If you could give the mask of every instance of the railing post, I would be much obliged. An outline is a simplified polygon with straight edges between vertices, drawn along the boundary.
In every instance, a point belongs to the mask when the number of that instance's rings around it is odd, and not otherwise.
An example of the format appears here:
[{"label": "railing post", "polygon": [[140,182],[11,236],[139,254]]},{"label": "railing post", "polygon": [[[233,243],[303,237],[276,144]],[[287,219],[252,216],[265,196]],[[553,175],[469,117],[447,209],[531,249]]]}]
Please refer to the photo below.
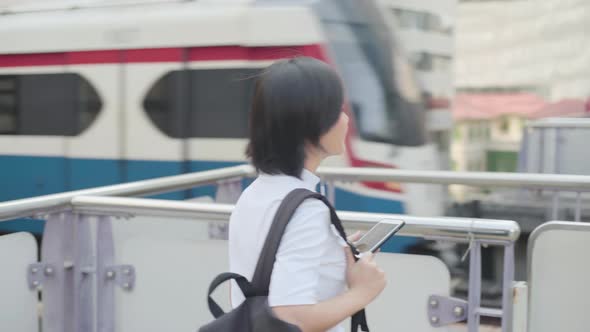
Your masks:
[{"label": "railing post", "polygon": [[[238,200],[242,192],[242,178],[230,180],[223,181],[217,182],[217,189],[215,198],[215,202],[220,203],[235,204]],[[214,223],[210,223],[208,228],[209,232],[209,239],[218,239],[227,240],[229,232],[227,224]]]},{"label": "railing post", "polygon": [[97,265],[96,269],[97,275],[96,299],[97,306],[96,310],[97,320],[97,332],[115,332],[115,299],[114,297],[115,287],[114,283],[110,282],[107,276],[107,267],[114,265],[114,242],[111,221],[111,217],[105,216],[99,216],[98,220],[96,242],[97,254]]},{"label": "railing post", "polygon": [[480,317],[479,312],[481,300],[481,244],[477,241],[472,240],[470,252],[469,277],[468,304],[468,332],[477,332],[479,328]]},{"label": "railing post", "polygon": [[52,277],[45,280],[42,286],[43,311],[42,328],[43,332],[76,332],[72,315],[74,311],[74,288],[72,287],[74,278],[74,215],[69,212],[50,214],[44,219],[46,220],[41,250],[41,260],[43,264],[48,264],[54,267],[51,271]]},{"label": "railing post", "polygon": [[581,192],[577,192],[576,195],[576,199],[575,216],[575,220],[576,222],[580,222],[581,220]]},{"label": "railing post", "polygon": [[331,180],[326,182],[326,196],[331,203],[331,204],[335,206],[336,200],[335,186],[334,181]]},{"label": "railing post", "polygon": [[552,205],[552,215],[551,219],[554,220],[558,220],[559,218],[559,191],[555,190],[553,194]]},{"label": "railing post", "polygon": [[74,239],[75,250],[73,271],[74,269],[74,283],[69,287],[73,288],[74,296],[74,313],[73,318],[76,332],[81,331],[94,331],[94,294],[95,264],[95,252],[91,235],[90,216],[75,214]]},{"label": "railing post", "polygon": [[503,280],[502,303],[502,332],[512,332],[513,310],[513,292],[514,270],[514,244],[509,244],[504,247],[504,263]]}]

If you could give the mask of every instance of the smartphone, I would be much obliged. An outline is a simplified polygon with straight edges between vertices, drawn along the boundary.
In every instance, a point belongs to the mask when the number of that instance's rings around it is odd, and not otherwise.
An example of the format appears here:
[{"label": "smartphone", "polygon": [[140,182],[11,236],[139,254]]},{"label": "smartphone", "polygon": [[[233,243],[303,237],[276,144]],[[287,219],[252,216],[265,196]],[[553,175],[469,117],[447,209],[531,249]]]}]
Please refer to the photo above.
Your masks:
[{"label": "smartphone", "polygon": [[386,219],[381,221],[374,226],[356,242],[354,244],[357,249],[360,253],[369,252],[375,253],[381,246],[404,226],[405,222],[401,220]]}]

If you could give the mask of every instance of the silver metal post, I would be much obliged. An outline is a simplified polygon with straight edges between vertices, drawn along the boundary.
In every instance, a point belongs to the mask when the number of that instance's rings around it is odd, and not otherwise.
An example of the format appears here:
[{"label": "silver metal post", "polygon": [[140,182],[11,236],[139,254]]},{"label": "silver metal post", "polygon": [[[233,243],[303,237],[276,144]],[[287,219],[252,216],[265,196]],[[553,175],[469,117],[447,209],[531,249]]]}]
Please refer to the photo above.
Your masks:
[{"label": "silver metal post", "polygon": [[479,327],[480,317],[479,312],[481,300],[481,244],[477,241],[473,241],[471,245],[469,271],[468,310],[468,332],[479,332]]},{"label": "silver metal post", "polygon": [[552,220],[557,220],[559,215],[559,191],[555,190],[553,195],[552,212]]},{"label": "silver metal post", "polygon": [[332,204],[333,205],[335,205],[335,188],[334,181],[326,181],[326,196],[328,199]]},{"label": "silver metal post", "polygon": [[512,289],[514,278],[514,244],[509,244],[504,247],[504,260],[503,283],[502,306],[502,332],[512,332],[513,310],[513,296]]},{"label": "silver metal post", "polygon": [[112,266],[115,262],[115,258],[113,234],[111,222],[111,217],[101,216],[98,221],[97,229],[96,242],[97,267],[96,268],[97,277],[96,306],[97,332],[115,332],[115,326],[114,321],[115,319],[115,286],[113,282],[109,282],[107,271],[108,266]]},{"label": "silver metal post", "polygon": [[560,128],[555,128],[555,133],[554,154],[553,156],[554,160],[554,169],[553,173],[556,174],[560,174],[561,168],[561,132]]},{"label": "silver metal post", "polygon": [[575,220],[576,222],[580,222],[581,220],[581,192],[577,192],[576,199],[575,216]]},{"label": "silver metal post", "polygon": [[69,317],[75,322],[75,331],[94,331],[94,299],[93,295],[95,275],[94,271],[95,267],[95,263],[94,259],[95,255],[91,233],[91,216],[77,215],[77,213],[74,217],[75,226],[74,229],[74,244],[75,248],[74,257],[74,283],[68,286],[73,288],[74,296],[74,315]]},{"label": "silver metal post", "polygon": [[539,151],[538,168],[537,172],[540,173],[545,173],[545,128],[540,128],[539,139]]},{"label": "silver metal post", "polygon": [[73,267],[74,257],[73,233],[74,229],[74,219],[71,212],[65,212],[47,216],[43,237],[41,253],[42,262],[54,265],[53,277],[45,282],[42,293],[43,299],[43,311],[42,330],[46,332],[74,332],[75,330],[72,314],[74,310],[74,290],[72,286],[74,277]]}]

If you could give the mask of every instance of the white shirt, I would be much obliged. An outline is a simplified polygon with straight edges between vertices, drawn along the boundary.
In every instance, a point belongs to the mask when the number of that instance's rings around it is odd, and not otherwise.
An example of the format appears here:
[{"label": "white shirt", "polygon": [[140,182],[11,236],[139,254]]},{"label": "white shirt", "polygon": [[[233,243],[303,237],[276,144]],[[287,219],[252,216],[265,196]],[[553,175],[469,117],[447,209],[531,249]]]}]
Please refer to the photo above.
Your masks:
[{"label": "white shirt", "polygon": [[[346,260],[344,248],[346,244],[331,224],[329,210],[324,203],[316,199],[308,199],[297,209],[287,227],[278,250],[271,279],[268,301],[270,306],[299,305],[314,304],[334,297],[344,292],[346,288],[346,280],[345,276]],[[304,170],[300,179],[285,175],[271,175],[261,174],[241,195],[230,218],[229,229],[229,251],[230,271],[242,275],[251,280],[263,245],[275,214],[284,197],[294,189],[305,188],[314,191],[320,179],[309,171]],[[233,307],[237,307],[244,299],[243,294],[234,282],[231,283],[231,298]],[[334,332],[343,332],[345,328],[341,324],[327,331]]]}]

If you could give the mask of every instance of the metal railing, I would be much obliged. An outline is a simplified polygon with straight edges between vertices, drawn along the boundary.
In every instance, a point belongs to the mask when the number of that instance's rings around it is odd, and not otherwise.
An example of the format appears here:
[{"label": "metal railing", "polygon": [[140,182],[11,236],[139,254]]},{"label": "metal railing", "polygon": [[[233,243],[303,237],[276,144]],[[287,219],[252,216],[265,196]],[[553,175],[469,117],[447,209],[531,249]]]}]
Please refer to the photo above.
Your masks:
[{"label": "metal railing", "polygon": [[[338,211],[338,216],[347,227],[362,230],[366,230],[383,219],[403,219],[407,224],[399,231],[400,235],[421,237],[429,239],[438,239],[451,240],[459,242],[484,241],[488,244],[500,244],[516,242],[520,234],[520,229],[515,221],[440,217],[418,217],[403,215],[342,211]],[[216,222],[227,222],[230,216],[234,206],[230,204],[218,204],[150,199],[91,196],[73,197],[67,210],[78,213],[130,217],[137,215],[145,215],[178,218],[196,218]]]},{"label": "metal railing", "polygon": [[[413,236],[431,239],[470,243],[469,286],[469,297],[467,311],[468,331],[473,332],[478,330],[480,316],[502,317],[502,330],[506,332],[511,331],[512,317],[512,284],[514,280],[514,245],[520,234],[520,229],[517,223],[513,221],[458,218],[441,218],[415,217],[404,215],[385,214],[338,211],[338,215],[346,227],[356,229],[367,229],[383,219],[403,219],[407,224],[399,233],[400,235]],[[195,220],[219,222],[227,222],[233,209],[233,205],[130,198],[85,196],[73,198],[70,203],[71,211],[80,214],[132,217],[138,215],[184,218]],[[481,245],[504,245],[504,270],[502,310],[481,307]],[[432,316],[432,322],[438,321],[438,317]]]},{"label": "metal railing", "polygon": [[[396,218],[405,220],[407,225],[399,234],[441,240],[470,243],[469,285],[468,318],[469,332],[477,331],[480,316],[502,317],[503,332],[510,331],[512,308],[511,286],[514,276],[514,243],[518,238],[520,231],[518,224],[513,221],[455,218],[427,218],[397,215],[339,211],[339,215],[347,226],[358,229],[367,228],[385,218]],[[251,166],[245,165],[222,169],[90,189],[0,203],[0,221],[26,216],[45,217],[49,224],[57,224],[55,216],[70,215],[74,214],[82,220],[88,216],[94,215],[131,217],[135,215],[146,215],[170,217],[187,217],[210,221],[227,221],[233,209],[233,205],[175,201],[104,196],[135,196],[150,195],[187,189],[200,185],[238,181],[256,174]],[[450,172],[416,172],[381,169],[349,169],[323,168],[318,171],[321,178],[329,184],[334,181],[386,181],[436,183],[495,183],[502,178],[505,183],[518,180],[514,177],[495,174],[491,177],[487,174],[465,174]],[[497,310],[481,307],[481,246],[490,244],[504,246],[503,309]],[[547,177],[529,181],[528,185],[544,185],[552,181]],[[52,241],[59,241],[56,231],[51,231]],[[67,232],[68,225],[59,227],[61,232]],[[553,184],[557,185],[559,179],[553,179]],[[76,227],[78,232],[85,227]],[[89,235],[79,235],[80,239]],[[106,243],[113,242],[107,239]]]},{"label": "metal railing", "polygon": [[62,209],[69,204],[73,197],[90,195],[109,196],[144,196],[160,194],[188,189],[202,185],[215,184],[225,181],[239,180],[245,177],[250,177],[255,174],[254,169],[248,165],[241,165],[226,168],[165,177],[94,188],[41,196],[4,202],[0,203],[0,221],[2,221],[24,217],[31,217],[39,214]]},{"label": "metal railing", "polygon": [[[328,186],[333,187],[334,182],[345,181],[371,181],[449,185],[454,184],[460,185],[511,188],[558,191],[569,191],[577,193],[576,214],[578,218],[581,206],[580,193],[590,192],[590,176],[539,174],[435,171],[421,171],[399,170],[380,168],[356,168],[320,167],[317,173]],[[189,189],[197,186],[241,179],[247,177],[253,177],[256,173],[253,167],[248,164],[220,169],[173,176],[81,190],[17,200],[0,203],[0,221],[32,216],[38,213],[54,209],[69,203],[73,197],[90,195],[99,196],[145,196]],[[554,208],[558,208],[558,202],[554,201]]]},{"label": "metal railing", "polygon": [[581,221],[582,193],[590,191],[590,176],[578,175],[546,174],[522,173],[482,172],[425,171],[397,170],[381,168],[349,168],[325,167],[319,169],[318,173],[328,187],[327,194],[334,200],[334,191],[333,186],[335,181],[387,181],[403,183],[437,184],[442,185],[462,185],[480,187],[487,187],[506,188],[548,191],[552,192],[552,217],[557,220],[560,203],[560,192],[572,192],[576,194],[574,207],[575,213],[575,221]]}]

